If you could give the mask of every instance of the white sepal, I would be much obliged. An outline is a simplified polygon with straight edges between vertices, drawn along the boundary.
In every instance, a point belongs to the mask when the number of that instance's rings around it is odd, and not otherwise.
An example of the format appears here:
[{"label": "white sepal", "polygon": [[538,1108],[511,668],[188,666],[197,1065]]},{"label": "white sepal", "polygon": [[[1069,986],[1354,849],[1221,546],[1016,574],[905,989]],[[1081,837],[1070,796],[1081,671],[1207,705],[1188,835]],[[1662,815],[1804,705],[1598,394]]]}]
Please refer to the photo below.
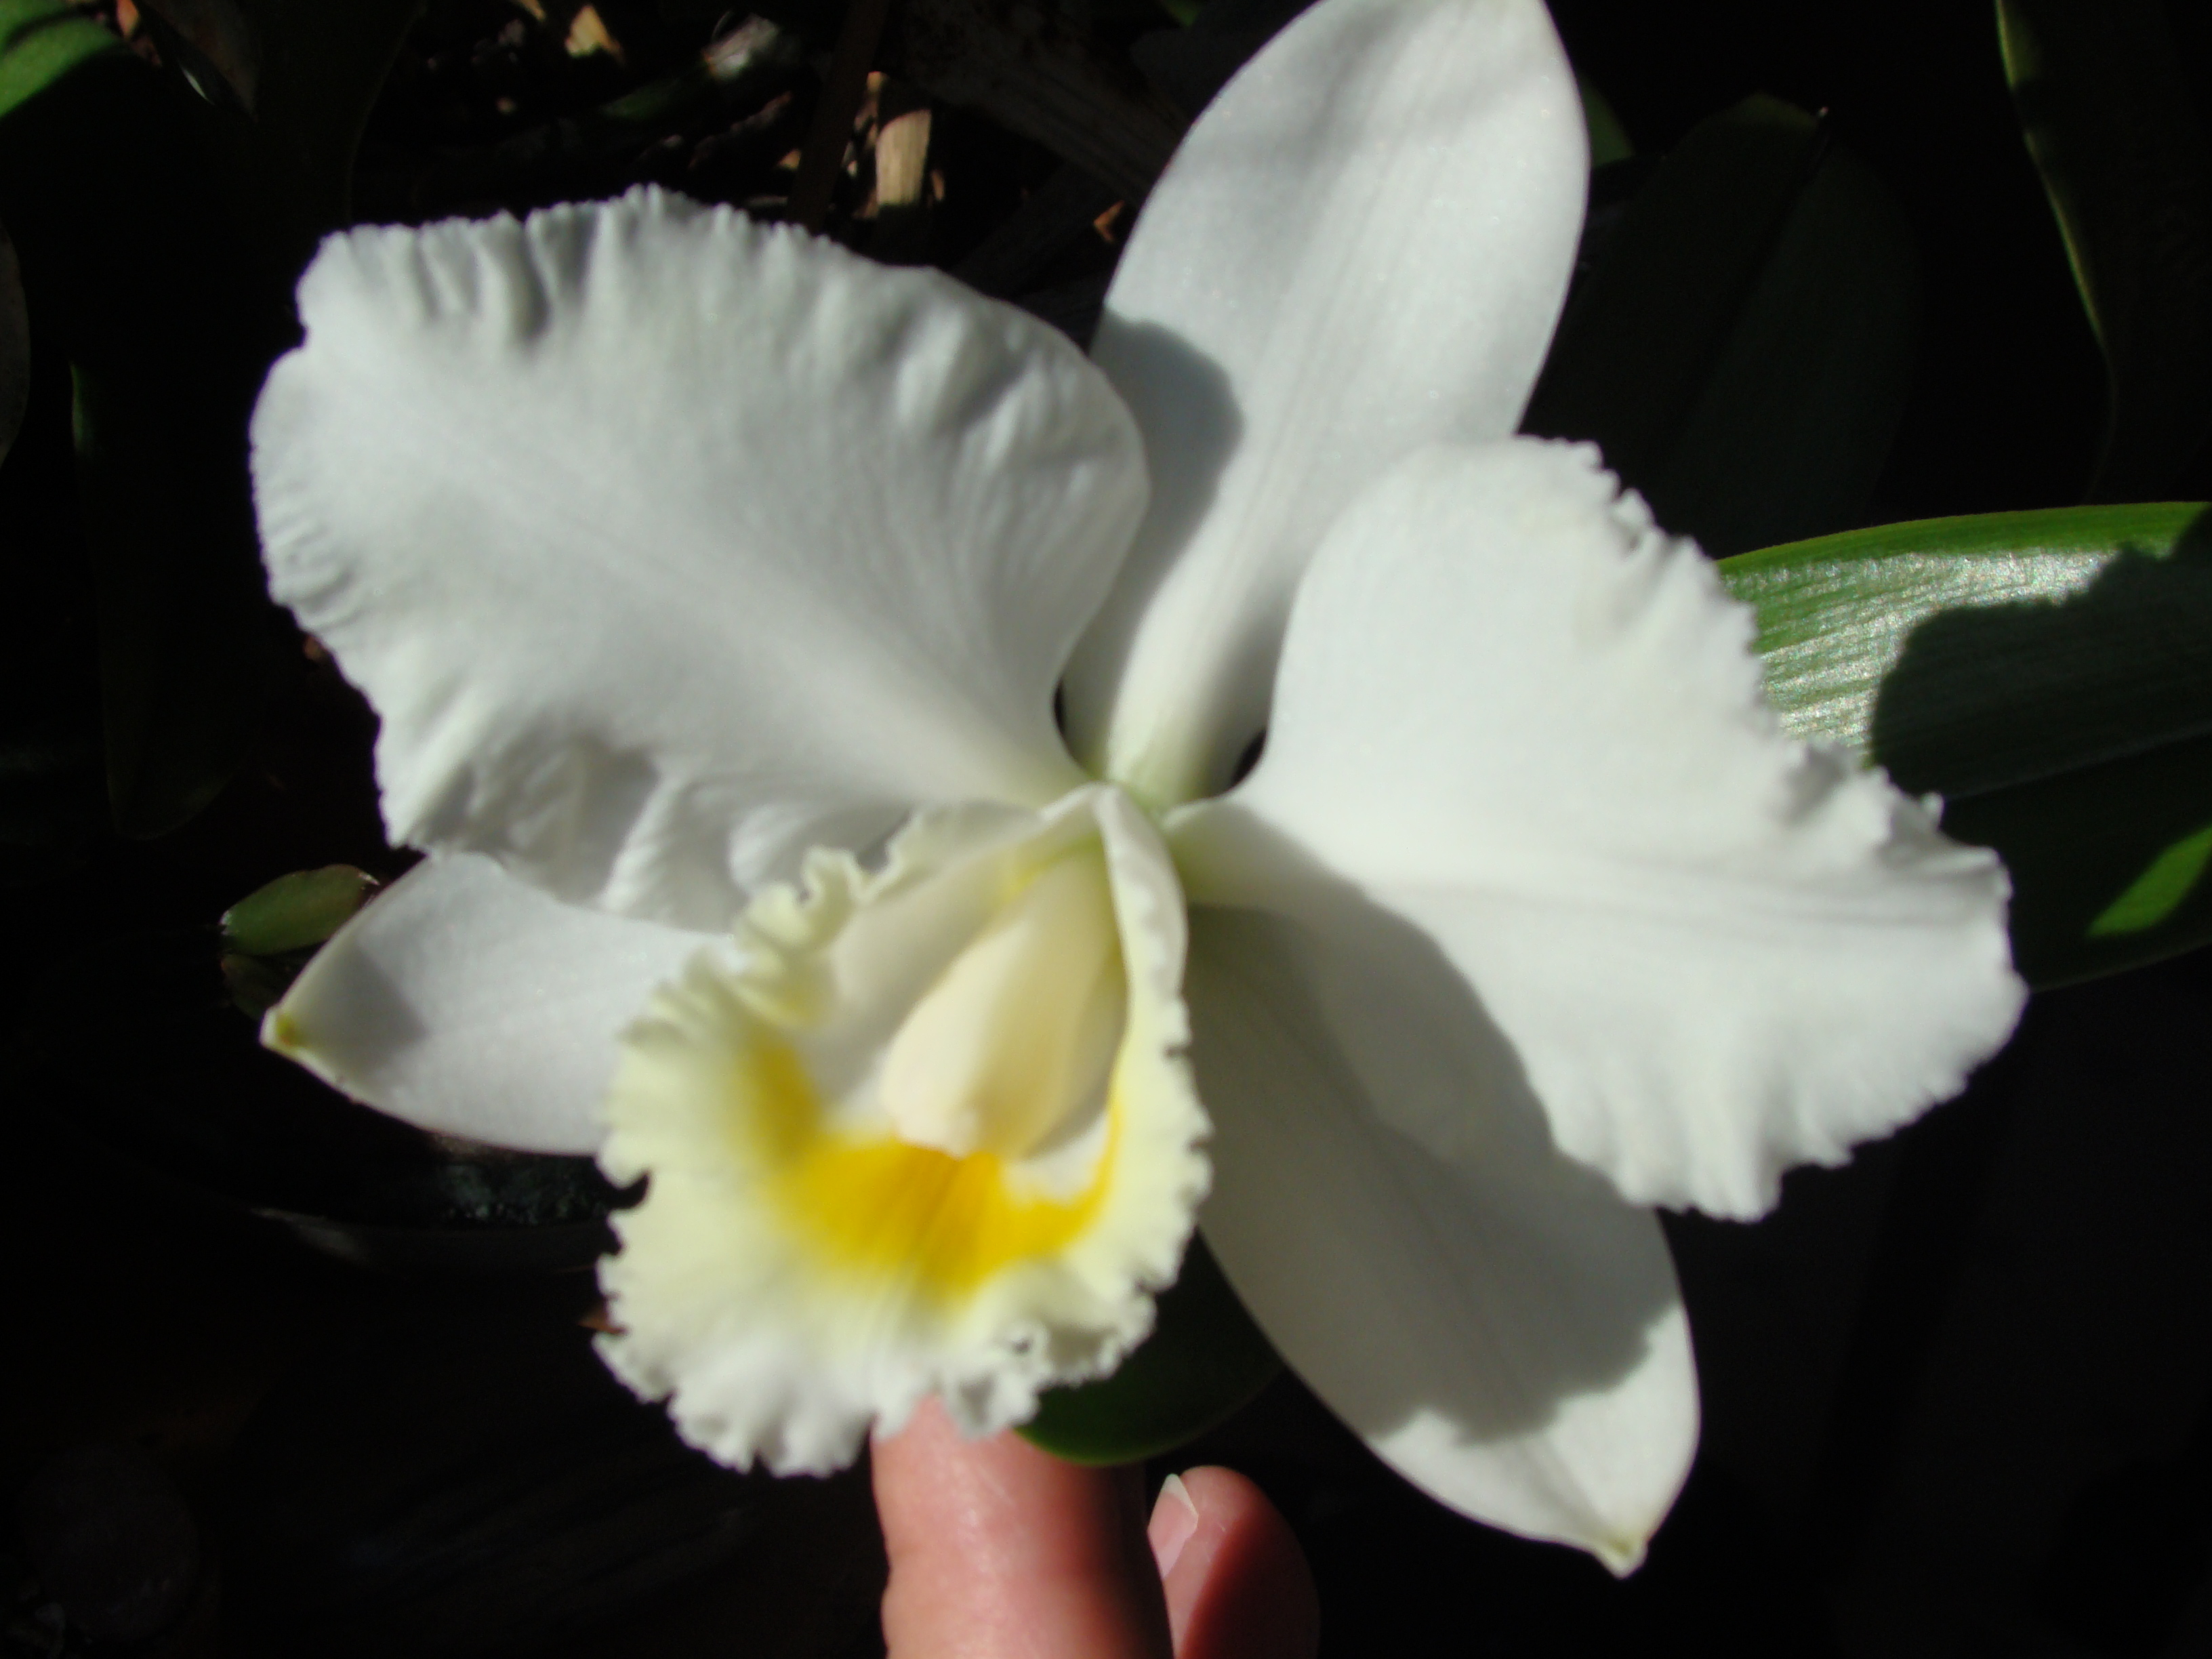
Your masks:
[{"label": "white sepal", "polygon": [[523,1151],[595,1154],[605,1135],[602,1101],[614,1069],[617,1040],[656,986],[717,942],[705,936],[566,904],[505,873],[492,860],[465,854],[433,856],[406,873],[325,943],[264,1020],[264,1042],[349,1095],[419,1127]]},{"label": "white sepal", "polygon": [[1577,85],[1541,0],[1328,0],[1284,27],[1206,108],[1143,209],[1109,293],[1092,354],[1136,413],[1153,476],[1152,506],[1115,589],[1078,653],[1067,684],[1069,727],[1079,756],[1158,805],[1188,800],[1224,787],[1243,748],[1264,723],[1281,632],[1297,578],[1325,530],[1360,489],[1418,445],[1437,438],[1504,436],[1517,426],[1563,301],[1581,227],[1587,148]]}]

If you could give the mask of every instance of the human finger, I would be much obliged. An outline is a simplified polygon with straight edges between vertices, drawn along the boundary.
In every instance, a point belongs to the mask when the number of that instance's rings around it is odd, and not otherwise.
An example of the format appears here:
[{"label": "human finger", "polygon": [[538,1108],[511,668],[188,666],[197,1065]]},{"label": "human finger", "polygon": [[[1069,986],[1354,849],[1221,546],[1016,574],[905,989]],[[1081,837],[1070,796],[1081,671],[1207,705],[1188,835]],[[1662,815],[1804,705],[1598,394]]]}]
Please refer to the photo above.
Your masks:
[{"label": "human finger", "polygon": [[1141,1491],[1132,1473],[1080,1468],[1044,1453],[1011,1432],[975,1442],[963,1439],[935,1401],[929,1401],[901,1433],[875,1441],[872,1478],[891,1571],[882,1614],[890,1659],[1169,1659],[1170,1647],[1162,1590],[1145,1534]]},{"label": "human finger", "polygon": [[1147,1533],[1164,1584],[1175,1659],[1314,1659],[1320,1641],[1318,1599],[1308,1563],[1285,1520],[1251,1481],[1225,1468],[1203,1467],[1169,1478],[1154,1508]]}]

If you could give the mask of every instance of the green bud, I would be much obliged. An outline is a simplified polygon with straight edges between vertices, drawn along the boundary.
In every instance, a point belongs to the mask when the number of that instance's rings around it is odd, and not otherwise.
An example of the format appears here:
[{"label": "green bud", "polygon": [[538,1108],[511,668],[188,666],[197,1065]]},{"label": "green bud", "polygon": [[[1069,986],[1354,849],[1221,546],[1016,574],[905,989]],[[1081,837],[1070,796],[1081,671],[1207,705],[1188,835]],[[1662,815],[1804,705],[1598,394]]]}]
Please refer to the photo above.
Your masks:
[{"label": "green bud", "polygon": [[335,865],[280,876],[231,907],[222,917],[222,943],[227,953],[246,957],[270,957],[310,949],[320,944],[356,912],[378,885],[374,878],[352,866]]}]

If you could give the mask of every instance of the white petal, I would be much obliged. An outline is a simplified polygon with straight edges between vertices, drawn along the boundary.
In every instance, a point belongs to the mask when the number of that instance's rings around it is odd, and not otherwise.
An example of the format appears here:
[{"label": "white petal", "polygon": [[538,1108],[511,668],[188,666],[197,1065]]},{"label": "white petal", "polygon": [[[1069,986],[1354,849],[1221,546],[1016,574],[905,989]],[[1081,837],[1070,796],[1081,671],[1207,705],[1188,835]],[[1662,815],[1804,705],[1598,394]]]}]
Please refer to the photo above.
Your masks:
[{"label": "white petal", "polygon": [[369,904],[319,951],[264,1022],[264,1042],[350,1096],[420,1127],[526,1151],[596,1153],[605,1133],[601,1106],[617,1061],[618,1036],[641,1012],[653,991],[714,943],[701,935],[568,905],[506,874],[489,858],[453,854],[424,860]]},{"label": "white petal", "polygon": [[[1748,1218],[1771,1206],[1782,1170],[1802,1162],[1831,1163],[1948,1096],[2008,1034],[2024,994],[2008,963],[2005,874],[1992,854],[1946,842],[1926,809],[1836,754],[1784,737],[1762,696],[1747,612],[1728,599],[1695,547],[1662,537],[1584,447],[1514,441],[1435,449],[1413,458],[1344,517],[1312,566],[1291,625],[1265,759],[1233,797],[1193,811],[1175,841],[1193,895],[1299,913],[1339,878],[1421,930],[1454,964],[1534,1088],[1561,1150],[1605,1171],[1629,1199]],[[1406,1126],[1449,1145],[1455,1127],[1403,1102]]]},{"label": "white petal", "polygon": [[[1158,836],[1119,793],[1090,786],[1042,813],[927,814],[893,841],[884,868],[872,876],[842,853],[810,858],[803,889],[769,889],[746,913],[738,973],[702,963],[659,996],[629,1037],[608,1109],[613,1127],[601,1163],[619,1182],[649,1177],[646,1199],[615,1220],[623,1249],[601,1267],[620,1333],[601,1345],[609,1363],[641,1395],[666,1396],[682,1434],[727,1463],[821,1473],[850,1461],[872,1423],[896,1429],[922,1395],[934,1392],[970,1435],[1027,1419],[1042,1388],[1105,1372],[1150,1331],[1153,1291],[1173,1279],[1206,1184],[1206,1128],[1182,1054],[1188,1031],[1180,991],[1185,935],[1179,890]],[[941,987],[1028,884],[1066,858],[1103,864],[1127,989],[1126,1016],[1109,1080],[1045,1139],[956,1155],[897,1136],[884,1060],[908,1016]]]},{"label": "white petal", "polygon": [[1540,0],[1328,0],[1286,27],[1208,106],[1146,205],[1112,284],[1092,352],[1137,414],[1153,474],[1153,505],[1127,566],[1070,672],[1068,712],[1078,754],[1154,802],[1183,801],[1224,787],[1244,746],[1263,725],[1281,630],[1297,579],[1328,526],[1356,493],[1417,445],[1437,438],[1503,436],[1516,428],[1566,290],[1585,191],[1585,137],[1576,85]]},{"label": "white petal", "polygon": [[[1206,1237],[1241,1297],[1286,1360],[1337,1413],[1407,1478],[1459,1511],[1523,1535],[1580,1545],[1624,1573],[1636,1565],[1686,1476],[1698,1436],[1697,1391],[1686,1320],[1656,1219],[1550,1148],[1539,1110],[1449,968],[1417,933],[1380,911],[1339,915],[1328,933],[1264,915],[1202,908],[1194,912],[1190,986],[1199,1084],[1215,1125],[1216,1186],[1201,1215]],[[1382,1121],[1372,1103],[1407,1086],[1451,1100],[1468,1132],[1466,1155],[1444,1158]]]},{"label": "white petal", "polygon": [[646,189],[616,202],[484,222],[354,232],[325,244],[300,290],[307,343],[275,368],[253,421],[255,487],[273,590],[326,643],[382,715],[378,769],[392,835],[413,845],[484,851],[562,897],[709,931],[728,926],[751,884],[792,869],[805,845],[875,841],[915,803],[968,799],[1048,802],[1079,780],[1054,730],[1050,698],[1073,641],[1109,581],[1146,498],[1139,441],[1110,387],[1054,331],[929,271],[885,270],[803,234]]}]

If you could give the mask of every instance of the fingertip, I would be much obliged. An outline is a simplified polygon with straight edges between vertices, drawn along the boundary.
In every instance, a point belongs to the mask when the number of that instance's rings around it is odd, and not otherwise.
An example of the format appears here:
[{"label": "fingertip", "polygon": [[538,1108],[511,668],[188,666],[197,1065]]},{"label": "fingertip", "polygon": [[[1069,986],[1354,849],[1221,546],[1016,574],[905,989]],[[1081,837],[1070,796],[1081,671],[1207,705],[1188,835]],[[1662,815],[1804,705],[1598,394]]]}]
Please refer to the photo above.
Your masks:
[{"label": "fingertip", "polygon": [[1183,1549],[1198,1527],[1199,1511],[1181,1477],[1171,1473],[1164,1480],[1148,1525],[1147,1534],[1159,1575],[1164,1583],[1175,1568]]},{"label": "fingertip", "polygon": [[[1150,1536],[1161,1565],[1175,1659],[1312,1659],[1319,1650],[1319,1599],[1304,1553],[1285,1518],[1250,1480],[1224,1468],[1206,1467],[1184,1472],[1154,1507]],[[1171,1555],[1162,1548],[1162,1539],[1180,1534]]]},{"label": "fingertip", "polygon": [[1127,1492],[1121,1473],[1066,1464],[1009,1432],[975,1441],[964,1439],[934,1401],[930,1401],[899,1434],[878,1438],[871,1454],[875,1492],[891,1571],[882,1611],[885,1641],[891,1659],[999,1659],[1049,1653],[1109,1659],[1164,1659],[1169,1650],[1160,1588],[1142,1533],[1141,1492]]}]

